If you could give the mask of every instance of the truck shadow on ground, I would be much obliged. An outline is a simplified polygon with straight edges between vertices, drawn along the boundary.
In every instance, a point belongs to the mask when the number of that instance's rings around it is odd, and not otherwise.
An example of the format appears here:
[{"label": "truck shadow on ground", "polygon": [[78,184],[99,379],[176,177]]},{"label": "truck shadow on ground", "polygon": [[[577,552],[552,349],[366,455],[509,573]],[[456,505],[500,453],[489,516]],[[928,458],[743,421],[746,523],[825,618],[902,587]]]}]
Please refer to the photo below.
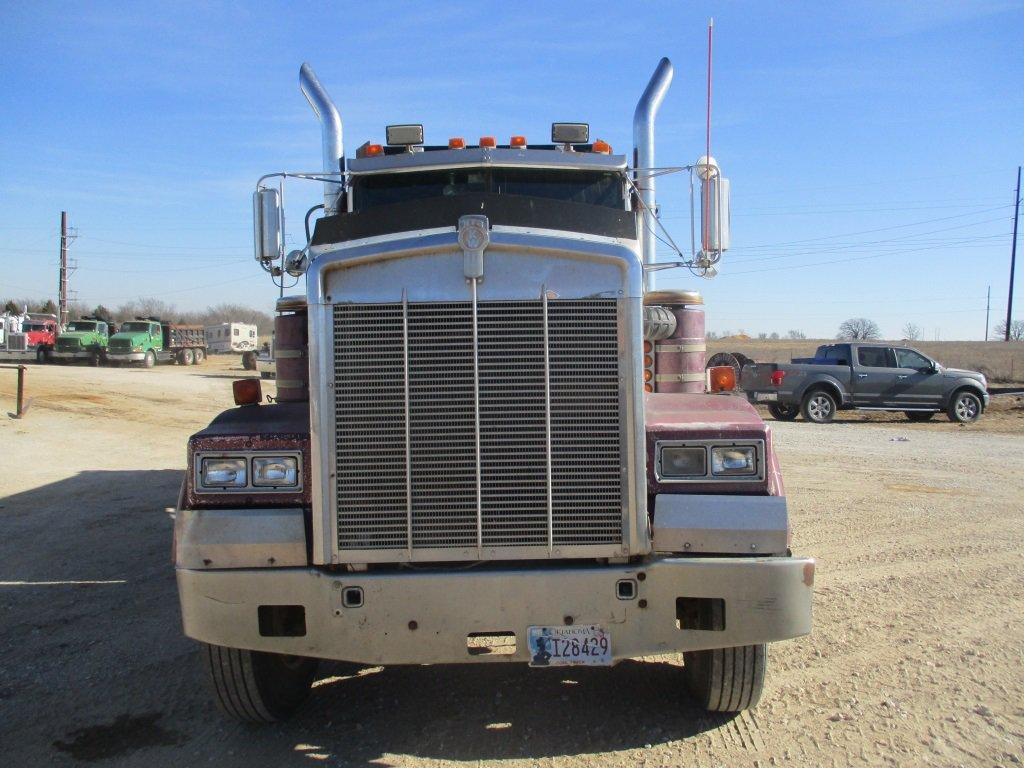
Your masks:
[{"label": "truck shadow on ground", "polygon": [[324,662],[309,700],[291,721],[259,728],[234,722],[216,711],[196,643],[183,636],[170,551],[174,507],[182,475],[179,469],[127,471],[86,471],[0,500],[0,605],[6,618],[0,625],[0,738],[10,765],[101,763],[105,765],[232,765],[387,764],[399,755],[445,760],[513,759],[634,750],[686,738],[728,724],[731,716],[709,716],[686,699],[681,666],[664,659],[624,662],[613,668],[531,669],[523,665],[501,664],[367,668]]},{"label": "truck shadow on ground", "polygon": [[[535,759],[565,755],[638,750],[694,736],[728,723],[736,715],[711,715],[686,699],[681,666],[665,661],[625,661],[611,669],[575,668],[534,670],[519,664],[368,668],[354,674],[343,668],[339,677],[327,677],[315,686],[312,698],[292,722],[277,727],[281,737],[291,736],[290,751],[315,759],[330,758],[377,765],[389,755],[406,755],[443,760]],[[331,665],[325,665],[322,672],[331,675]]]}]

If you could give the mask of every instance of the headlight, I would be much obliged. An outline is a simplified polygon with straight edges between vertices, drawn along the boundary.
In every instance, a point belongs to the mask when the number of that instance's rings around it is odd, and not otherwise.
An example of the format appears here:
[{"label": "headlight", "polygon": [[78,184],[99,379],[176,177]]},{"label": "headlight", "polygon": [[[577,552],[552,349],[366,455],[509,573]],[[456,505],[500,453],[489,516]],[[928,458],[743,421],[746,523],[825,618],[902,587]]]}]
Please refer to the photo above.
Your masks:
[{"label": "headlight", "polygon": [[142,345],[132,346],[132,351],[135,352],[141,352],[142,350]]},{"label": "headlight", "polygon": [[756,456],[756,450],[754,446],[729,447],[712,447],[711,456],[711,462],[712,474],[718,476],[732,476],[753,475],[757,473]]},{"label": "headlight", "polygon": [[700,477],[706,475],[706,451],[704,447],[664,446],[661,451],[661,463],[660,472],[662,476],[671,478]]},{"label": "headlight", "polygon": [[253,457],[253,486],[293,487],[298,485],[298,463],[296,457]]},{"label": "headlight", "polygon": [[201,469],[201,486],[208,488],[228,488],[245,487],[247,483],[247,462],[245,458],[203,458]]}]

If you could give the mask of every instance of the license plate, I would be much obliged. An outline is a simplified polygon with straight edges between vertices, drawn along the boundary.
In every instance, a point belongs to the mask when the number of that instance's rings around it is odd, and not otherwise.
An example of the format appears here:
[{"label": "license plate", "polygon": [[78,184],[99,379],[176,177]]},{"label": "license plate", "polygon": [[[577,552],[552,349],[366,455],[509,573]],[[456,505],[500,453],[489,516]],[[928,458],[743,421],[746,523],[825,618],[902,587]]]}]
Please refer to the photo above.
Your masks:
[{"label": "license plate", "polygon": [[767,393],[759,392],[754,395],[756,401],[760,402],[773,401],[778,401],[778,393]]},{"label": "license plate", "polygon": [[528,628],[528,642],[531,659],[529,666],[610,665],[612,661],[611,650],[611,636],[603,627],[596,625],[582,625],[578,626],[532,626]]}]

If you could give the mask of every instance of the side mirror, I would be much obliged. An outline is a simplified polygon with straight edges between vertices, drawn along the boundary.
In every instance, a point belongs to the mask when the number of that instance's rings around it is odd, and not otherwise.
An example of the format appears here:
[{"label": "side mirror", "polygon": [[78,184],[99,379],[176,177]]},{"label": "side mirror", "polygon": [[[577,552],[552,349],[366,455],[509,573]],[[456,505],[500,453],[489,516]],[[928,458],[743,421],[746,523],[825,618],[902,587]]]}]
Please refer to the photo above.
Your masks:
[{"label": "side mirror", "polygon": [[254,193],[253,200],[254,224],[254,253],[256,260],[265,263],[279,259],[283,252],[283,213],[280,190],[271,188],[260,188]]},{"label": "side mirror", "polygon": [[715,168],[710,178],[701,179],[701,223],[702,249],[707,253],[722,253],[730,248],[730,181],[720,176]]}]

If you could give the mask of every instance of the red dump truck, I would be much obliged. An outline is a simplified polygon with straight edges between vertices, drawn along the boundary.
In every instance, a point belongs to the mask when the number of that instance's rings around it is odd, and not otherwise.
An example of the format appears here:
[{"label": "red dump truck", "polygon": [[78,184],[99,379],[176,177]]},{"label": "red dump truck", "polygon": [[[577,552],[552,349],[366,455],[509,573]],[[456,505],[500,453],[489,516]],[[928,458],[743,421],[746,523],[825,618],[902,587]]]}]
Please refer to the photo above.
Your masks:
[{"label": "red dump truck", "polygon": [[702,310],[691,293],[652,290],[655,221],[654,118],[673,71],[662,59],[635,111],[633,150],[619,156],[584,123],[554,123],[549,142],[532,143],[518,134],[500,145],[493,137],[425,145],[422,125],[388,125],[385,143],[367,142],[345,157],[339,113],[307,64],[300,71],[301,88],[323,124],[323,213],[303,250],[283,254],[281,175],[260,180],[254,200],[257,261],[276,278],[283,272],[306,278],[305,294],[281,300],[275,334],[277,402],[261,404],[258,379],[236,382],[236,403],[189,439],[187,470],[175,517],[175,563],[185,633],[200,643],[216,700],[232,717],[261,723],[287,717],[308,696],[320,658],[382,665],[517,662],[537,667],[612,665],[626,658],[682,653],[678,684],[708,710],[735,712],[755,705],[761,695],[770,644],[809,633],[815,560],[792,554],[786,498],[770,430],[744,398],[703,393]]}]

